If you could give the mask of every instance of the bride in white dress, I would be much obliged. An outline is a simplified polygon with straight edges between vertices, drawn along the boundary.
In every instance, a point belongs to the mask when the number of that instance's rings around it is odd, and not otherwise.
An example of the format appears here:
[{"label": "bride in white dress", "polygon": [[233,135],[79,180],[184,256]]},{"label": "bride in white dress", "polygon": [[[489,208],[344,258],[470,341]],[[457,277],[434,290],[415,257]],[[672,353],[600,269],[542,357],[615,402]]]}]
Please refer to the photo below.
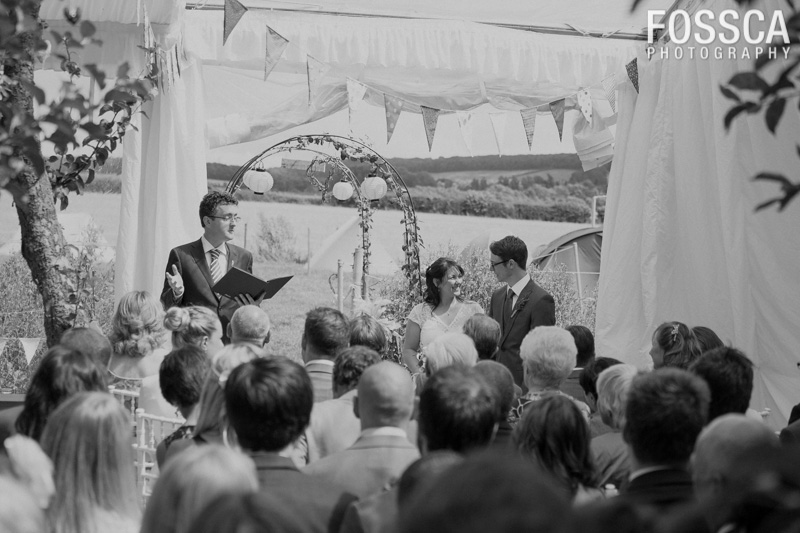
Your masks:
[{"label": "bride in white dress", "polygon": [[453,331],[460,332],[464,324],[472,315],[485,313],[480,305],[472,301],[464,300],[461,291],[464,269],[453,260],[448,258],[439,258],[426,269],[426,289],[424,293],[424,302],[417,305],[412,309],[407,319],[406,330],[403,345],[403,360],[413,374],[419,372],[418,354],[437,337],[447,332]]}]

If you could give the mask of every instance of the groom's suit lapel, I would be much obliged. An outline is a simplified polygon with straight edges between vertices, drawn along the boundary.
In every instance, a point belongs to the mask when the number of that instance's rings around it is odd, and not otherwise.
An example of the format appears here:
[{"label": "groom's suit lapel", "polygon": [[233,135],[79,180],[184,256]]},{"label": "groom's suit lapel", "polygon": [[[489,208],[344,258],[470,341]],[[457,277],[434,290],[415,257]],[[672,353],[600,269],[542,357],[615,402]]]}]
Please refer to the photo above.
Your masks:
[{"label": "groom's suit lapel", "polygon": [[535,286],[533,280],[530,280],[522,290],[512,310],[511,316],[508,323],[508,327],[503,332],[503,336],[500,343],[501,347],[505,341],[509,333],[513,328],[514,323],[517,317],[521,314],[520,309],[521,302],[526,302],[532,293]]}]

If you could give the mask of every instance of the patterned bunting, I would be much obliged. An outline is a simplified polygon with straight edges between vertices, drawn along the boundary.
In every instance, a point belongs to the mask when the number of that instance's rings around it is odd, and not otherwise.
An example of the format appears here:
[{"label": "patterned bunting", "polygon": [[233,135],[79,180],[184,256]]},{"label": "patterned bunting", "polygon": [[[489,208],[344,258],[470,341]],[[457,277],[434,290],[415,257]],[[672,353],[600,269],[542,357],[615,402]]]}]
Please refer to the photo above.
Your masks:
[{"label": "patterned bunting", "polygon": [[424,106],[420,106],[422,114],[425,131],[429,148],[429,152],[431,150],[440,111],[440,110]]},{"label": "patterned bunting", "polygon": [[590,94],[588,90],[582,88],[577,94],[578,105],[579,105],[581,112],[588,123],[591,124],[592,122],[592,103]]},{"label": "patterned bunting", "polygon": [[229,36],[244,14],[249,9],[237,0],[225,0],[224,11],[224,22],[223,45],[224,46]]},{"label": "patterned bunting", "polygon": [[387,130],[387,145],[390,141],[403,107],[405,103],[401,99],[384,93],[384,100]]},{"label": "patterned bunting", "polygon": [[612,75],[602,80],[602,85],[604,92],[613,112],[616,113],[616,74],[612,74]]},{"label": "patterned bunting", "polygon": [[523,109],[520,112],[529,148],[529,151],[532,147],[532,141],[534,134],[537,110],[536,108],[529,108]]},{"label": "patterned bunting", "polygon": [[275,31],[271,27],[267,26],[266,43],[266,53],[264,69],[264,81],[266,81],[269,75],[274,68],[276,66],[289,42],[289,41]]},{"label": "patterned bunting", "polygon": [[313,99],[320,85],[322,80],[330,68],[331,67],[309,55],[307,55],[307,69],[309,106],[313,101]]},{"label": "patterned bunting", "polygon": [[353,114],[359,106],[365,95],[367,90],[367,86],[352,78],[347,77],[346,84],[348,97],[349,119],[352,124]]},{"label": "patterned bunting", "polygon": [[462,136],[462,137],[471,156],[473,155],[471,145],[473,134],[472,113],[468,112],[458,112],[456,113]]},{"label": "patterned bunting", "polygon": [[565,99],[562,98],[556,101],[549,103],[549,108],[555,121],[558,130],[559,136],[559,140],[562,142],[564,117]]},{"label": "patterned bunting", "polygon": [[637,58],[635,58],[626,65],[626,69],[628,76],[638,94],[639,91],[638,61]]},{"label": "patterned bunting", "polygon": [[490,113],[489,115],[498,149],[498,154],[502,156],[502,147],[504,144],[504,140],[507,121],[507,113]]}]

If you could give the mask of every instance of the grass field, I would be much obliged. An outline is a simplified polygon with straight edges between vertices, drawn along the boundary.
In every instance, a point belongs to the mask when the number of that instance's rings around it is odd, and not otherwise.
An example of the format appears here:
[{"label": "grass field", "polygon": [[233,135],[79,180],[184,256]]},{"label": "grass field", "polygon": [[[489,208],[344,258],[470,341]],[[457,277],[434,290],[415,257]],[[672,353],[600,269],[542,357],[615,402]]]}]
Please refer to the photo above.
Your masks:
[{"label": "grass field", "polygon": [[498,181],[500,177],[529,177],[540,176],[546,179],[548,174],[551,175],[556,182],[561,183],[567,182],[578,169],[555,169],[541,170],[537,169],[535,170],[479,170],[459,171],[432,173],[435,179],[449,179],[458,182],[470,182],[474,179],[486,178],[488,183],[493,183]]}]

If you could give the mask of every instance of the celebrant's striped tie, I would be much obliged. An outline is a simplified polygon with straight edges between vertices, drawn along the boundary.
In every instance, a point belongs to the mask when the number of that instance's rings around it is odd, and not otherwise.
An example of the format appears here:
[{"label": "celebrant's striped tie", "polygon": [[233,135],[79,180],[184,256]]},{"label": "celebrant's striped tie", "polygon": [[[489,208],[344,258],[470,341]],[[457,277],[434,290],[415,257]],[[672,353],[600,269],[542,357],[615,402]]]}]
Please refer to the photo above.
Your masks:
[{"label": "celebrant's striped tie", "polygon": [[213,249],[209,252],[212,258],[210,267],[211,273],[212,278],[215,284],[222,278],[223,274],[223,268],[222,263],[219,258],[220,258],[220,251],[217,249]]}]

